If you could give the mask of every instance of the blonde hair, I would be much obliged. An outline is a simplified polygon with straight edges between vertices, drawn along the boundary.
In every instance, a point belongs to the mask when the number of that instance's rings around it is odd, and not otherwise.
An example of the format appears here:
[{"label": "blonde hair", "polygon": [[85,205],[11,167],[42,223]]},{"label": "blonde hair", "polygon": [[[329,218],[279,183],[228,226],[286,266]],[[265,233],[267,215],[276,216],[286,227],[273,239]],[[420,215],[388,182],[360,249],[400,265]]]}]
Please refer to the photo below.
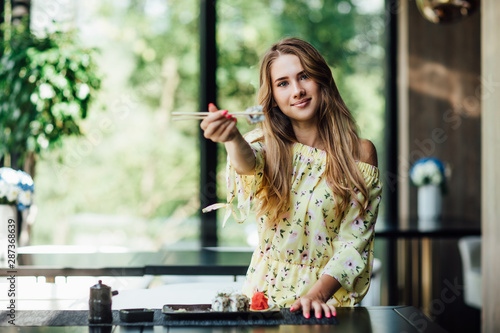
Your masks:
[{"label": "blonde hair", "polygon": [[[290,196],[293,152],[291,147],[297,140],[290,119],[277,107],[273,97],[271,77],[271,67],[275,59],[283,54],[294,55],[298,57],[306,74],[319,85],[321,100],[318,111],[317,124],[320,139],[327,154],[327,160],[325,172],[326,180],[335,195],[340,198],[340,202],[336,202],[337,215],[346,210],[352,197],[359,203],[356,194],[357,189],[366,198],[368,198],[368,190],[363,177],[356,164],[360,154],[359,149],[360,141],[354,119],[343,101],[337,88],[330,69],[323,57],[312,45],[302,40],[294,38],[287,38],[273,45],[264,56],[260,67],[260,86],[258,96],[258,103],[264,107],[265,120],[261,125],[265,136],[259,140],[264,140],[266,151],[266,160],[262,188],[257,194],[261,202],[258,211],[258,216],[267,215],[270,221],[275,221],[290,206]],[[359,205],[363,215],[369,200],[365,200],[364,205]]]}]

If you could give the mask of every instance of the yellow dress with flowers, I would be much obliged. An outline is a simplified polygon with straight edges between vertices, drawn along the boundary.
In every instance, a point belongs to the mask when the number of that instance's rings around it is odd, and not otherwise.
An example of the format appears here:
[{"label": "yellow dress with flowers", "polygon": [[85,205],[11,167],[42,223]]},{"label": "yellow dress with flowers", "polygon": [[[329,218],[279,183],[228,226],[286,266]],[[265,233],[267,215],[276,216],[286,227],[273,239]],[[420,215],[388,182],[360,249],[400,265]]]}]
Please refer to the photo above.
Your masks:
[{"label": "yellow dress with flowers", "polygon": [[[296,142],[293,146],[293,169],[291,193],[291,208],[274,223],[269,223],[264,214],[258,221],[259,244],[253,254],[242,292],[251,298],[255,291],[263,291],[271,302],[281,307],[290,307],[298,297],[305,295],[322,274],[328,274],[340,282],[341,288],[326,302],[336,306],[351,306],[360,302],[368,290],[373,262],[374,229],[381,197],[382,188],[377,167],[358,161],[358,166],[366,182],[369,191],[368,206],[366,212],[362,217],[356,201],[352,200],[347,210],[336,216],[334,195],[323,178],[326,162],[326,152]],[[207,209],[227,208],[225,220],[232,214],[238,222],[244,221],[248,216],[257,191],[261,185],[265,161],[265,147],[261,141],[252,142],[263,135],[259,129],[246,134],[245,139],[250,142],[256,157],[255,175],[245,176],[237,174],[228,162],[228,204],[215,204]],[[358,194],[358,199],[364,202],[362,194]],[[237,197],[238,204],[232,202]]]}]

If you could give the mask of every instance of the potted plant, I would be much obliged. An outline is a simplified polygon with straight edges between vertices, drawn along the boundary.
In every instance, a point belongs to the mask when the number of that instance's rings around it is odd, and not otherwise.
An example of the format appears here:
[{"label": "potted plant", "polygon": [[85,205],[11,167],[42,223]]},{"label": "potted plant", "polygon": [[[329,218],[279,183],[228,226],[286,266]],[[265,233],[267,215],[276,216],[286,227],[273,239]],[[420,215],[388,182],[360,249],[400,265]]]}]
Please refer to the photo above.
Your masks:
[{"label": "potted plant", "polygon": [[[0,225],[1,229],[0,236],[0,244],[4,245],[0,251],[0,266],[3,267],[8,260],[13,258],[15,251],[8,251],[8,249],[12,249],[14,245],[8,246],[6,244],[14,244],[15,240],[21,233],[19,229],[20,225],[16,223],[19,219],[19,215],[24,215],[31,205],[33,196],[34,186],[32,178],[26,173],[20,170],[15,170],[11,168],[3,167],[0,170]],[[24,229],[29,232],[27,224]],[[26,234],[25,238],[29,237]]]},{"label": "potted plant", "polygon": [[37,37],[22,25],[15,26],[5,25],[3,29],[6,37],[1,46],[0,67],[0,159],[4,165],[26,170],[32,175],[34,171],[34,158],[44,150],[60,142],[64,136],[81,134],[80,125],[82,119],[86,118],[89,106],[94,97],[94,93],[101,87],[94,56],[95,50],[81,48],[76,44],[74,32],[58,32],[48,33],[42,37]]}]

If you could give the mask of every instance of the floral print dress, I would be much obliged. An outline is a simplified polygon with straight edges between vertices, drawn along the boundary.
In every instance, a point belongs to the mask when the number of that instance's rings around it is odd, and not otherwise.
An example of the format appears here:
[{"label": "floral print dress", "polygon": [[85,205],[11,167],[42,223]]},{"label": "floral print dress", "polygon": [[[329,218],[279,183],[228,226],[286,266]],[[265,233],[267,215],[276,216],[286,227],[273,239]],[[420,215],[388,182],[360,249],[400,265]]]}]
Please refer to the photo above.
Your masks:
[{"label": "floral print dress", "polygon": [[[381,197],[382,188],[377,167],[358,161],[358,166],[369,189],[368,208],[362,217],[356,201],[352,200],[347,210],[336,216],[334,195],[323,177],[326,163],[326,152],[296,142],[293,146],[293,169],[291,193],[291,205],[286,213],[273,223],[268,222],[265,215],[259,218],[258,223],[259,244],[253,254],[242,292],[251,298],[255,291],[263,291],[271,301],[281,307],[290,307],[298,297],[306,294],[323,273],[335,278],[341,284],[341,288],[326,302],[336,306],[351,306],[360,302],[368,290],[373,262],[374,229]],[[256,156],[256,166],[254,175],[246,176],[237,174],[228,162],[228,203],[209,206],[207,210],[215,209],[223,207],[227,208],[225,220],[232,214],[238,222],[242,222],[248,217],[255,195],[262,183],[265,160],[265,148],[262,142],[254,140],[262,136],[261,130],[254,130],[245,136]],[[358,199],[363,199],[360,193]]]}]

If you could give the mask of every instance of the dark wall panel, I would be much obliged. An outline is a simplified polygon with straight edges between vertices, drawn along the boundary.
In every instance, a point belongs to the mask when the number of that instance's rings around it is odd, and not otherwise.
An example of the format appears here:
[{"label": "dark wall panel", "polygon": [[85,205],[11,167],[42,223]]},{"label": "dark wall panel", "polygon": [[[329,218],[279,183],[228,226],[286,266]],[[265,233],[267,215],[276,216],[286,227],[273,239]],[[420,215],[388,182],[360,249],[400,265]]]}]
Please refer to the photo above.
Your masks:
[{"label": "dark wall panel", "polygon": [[[434,156],[449,164],[452,171],[447,194],[443,199],[443,217],[448,221],[459,218],[480,224],[480,154],[481,149],[480,130],[480,94],[482,82],[480,76],[480,16],[479,11],[461,21],[448,24],[436,24],[428,22],[420,15],[414,1],[409,1],[409,68],[410,152],[409,161],[411,166],[419,157]],[[410,197],[410,215],[417,216],[417,189],[411,186]]]},{"label": "dark wall panel", "polygon": [[[451,171],[451,177],[448,184],[448,192],[443,198],[443,223],[459,223],[464,221],[479,226],[481,222],[481,110],[480,99],[481,89],[488,88],[481,79],[480,28],[480,15],[479,10],[471,16],[460,21],[449,24],[434,24],[427,21],[420,15],[414,1],[409,1],[408,23],[409,39],[409,157],[409,164],[412,165],[419,157],[434,156],[449,164]],[[463,282],[461,262],[456,239],[435,241],[432,264],[435,269],[432,277],[435,287],[430,303],[423,305],[432,318],[450,332],[466,332],[479,331],[480,312],[465,305],[461,288]],[[417,217],[417,190],[413,185],[410,189],[410,216]],[[459,286],[452,300],[443,301],[443,295],[448,295],[450,284]],[[467,323],[456,319],[468,317]]]}]

